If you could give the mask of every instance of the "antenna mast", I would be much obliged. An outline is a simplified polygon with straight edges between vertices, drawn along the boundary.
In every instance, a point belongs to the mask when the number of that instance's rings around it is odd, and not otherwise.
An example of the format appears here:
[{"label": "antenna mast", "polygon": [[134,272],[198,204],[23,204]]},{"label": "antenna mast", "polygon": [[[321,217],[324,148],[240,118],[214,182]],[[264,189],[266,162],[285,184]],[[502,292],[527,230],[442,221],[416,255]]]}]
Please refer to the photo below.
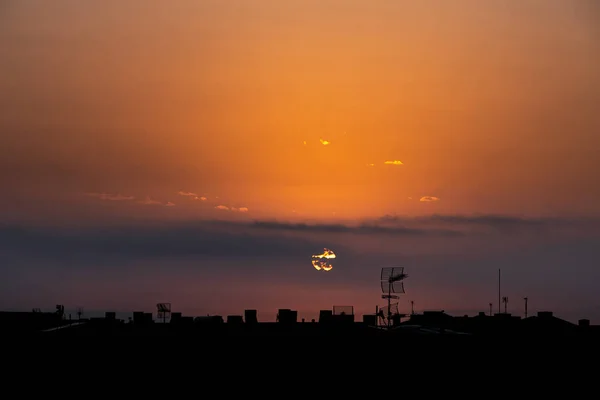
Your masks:
[{"label": "antenna mast", "polygon": [[498,269],[498,313],[501,313],[501,269]]},{"label": "antenna mast", "polygon": [[382,299],[387,299],[387,315],[386,315],[380,311],[380,316],[385,319],[387,316],[387,329],[391,328],[392,312],[392,307],[394,307],[397,313],[397,303],[392,304],[390,299],[397,299],[400,297],[397,295],[405,293],[404,289],[403,280],[409,276],[404,273],[404,267],[388,267],[386,268],[382,268],[381,273],[381,283],[382,295]]},{"label": "antenna mast", "polygon": [[524,297],[525,305],[525,318],[529,317],[528,316],[528,297]]},{"label": "antenna mast", "polygon": [[166,319],[171,317],[171,303],[158,303],[157,306],[157,319],[162,319],[163,323],[166,323]]}]

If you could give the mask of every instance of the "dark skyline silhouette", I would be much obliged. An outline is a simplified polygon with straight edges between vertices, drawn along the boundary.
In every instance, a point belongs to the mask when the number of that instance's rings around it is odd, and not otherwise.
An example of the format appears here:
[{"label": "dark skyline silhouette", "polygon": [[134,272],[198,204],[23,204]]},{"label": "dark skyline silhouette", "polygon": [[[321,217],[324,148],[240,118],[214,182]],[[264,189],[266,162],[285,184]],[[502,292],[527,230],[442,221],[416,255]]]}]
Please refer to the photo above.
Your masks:
[{"label": "dark skyline silhouette", "polygon": [[54,334],[71,335],[122,335],[137,336],[192,335],[201,337],[206,335],[233,336],[249,335],[254,336],[365,336],[388,335],[415,336],[435,336],[440,335],[469,337],[540,338],[600,338],[600,325],[591,324],[588,319],[579,319],[576,324],[558,318],[549,311],[539,312],[535,315],[524,318],[506,313],[487,314],[482,312],[474,316],[452,316],[442,310],[406,314],[383,312],[364,315],[360,321],[354,313],[353,306],[334,306],[330,309],[320,311],[318,319],[307,320],[298,318],[297,310],[279,308],[275,322],[261,322],[259,310],[247,309],[242,314],[226,315],[187,316],[173,310],[170,303],[158,303],[156,307],[156,313],[135,311],[125,320],[118,318],[114,312],[106,312],[103,317],[84,318],[80,309],[76,318],[66,314],[64,305],[56,305],[55,312],[42,312],[38,309],[27,312],[0,312],[0,327],[5,334],[50,335]]}]

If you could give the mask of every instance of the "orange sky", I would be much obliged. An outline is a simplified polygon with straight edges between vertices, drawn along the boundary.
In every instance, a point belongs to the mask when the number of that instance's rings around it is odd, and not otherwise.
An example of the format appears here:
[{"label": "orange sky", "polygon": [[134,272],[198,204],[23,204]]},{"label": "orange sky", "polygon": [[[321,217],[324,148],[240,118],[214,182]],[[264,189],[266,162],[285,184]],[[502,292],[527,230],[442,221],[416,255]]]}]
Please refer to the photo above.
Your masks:
[{"label": "orange sky", "polygon": [[[66,225],[89,221],[110,224],[153,219],[186,221],[221,217],[246,221],[264,219],[323,221],[330,218],[348,221],[391,214],[415,216],[437,214],[600,215],[598,173],[600,169],[600,8],[594,0],[444,1],[213,0],[165,2],[159,1],[13,1],[0,4],[0,222],[49,221]],[[446,289],[422,286],[424,293],[441,293]],[[237,211],[215,209],[221,204]],[[403,165],[384,165],[396,159]],[[426,196],[438,201],[419,201]]]},{"label": "orange sky", "polygon": [[[389,213],[420,214],[433,212],[596,213],[600,186],[595,183],[595,172],[600,167],[597,105],[600,93],[598,31],[590,14],[599,11],[593,2],[532,1],[505,3],[462,1],[462,5],[431,2],[373,1],[249,1],[153,2],[100,2],[95,4],[66,1],[57,4],[6,2],[1,12],[0,43],[3,55],[0,89],[2,159],[16,174],[2,173],[15,192],[27,192],[33,179],[44,196],[82,192],[111,192],[183,203],[176,193],[180,189],[220,197],[260,215],[351,218]],[[418,202],[421,196],[439,197],[437,204]],[[384,160],[402,160],[403,166],[383,166]],[[327,147],[320,144],[320,137],[331,142]]]}]

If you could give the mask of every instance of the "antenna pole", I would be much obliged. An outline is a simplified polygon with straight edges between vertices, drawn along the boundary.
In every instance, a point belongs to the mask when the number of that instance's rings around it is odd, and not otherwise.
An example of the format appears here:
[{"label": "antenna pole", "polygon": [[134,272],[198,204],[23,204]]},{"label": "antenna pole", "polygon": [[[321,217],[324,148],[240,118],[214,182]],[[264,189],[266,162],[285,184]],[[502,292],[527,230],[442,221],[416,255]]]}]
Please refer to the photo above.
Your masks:
[{"label": "antenna pole", "polygon": [[391,300],[392,284],[391,280],[389,280],[389,285],[388,296],[389,294],[387,301],[388,299],[388,319],[387,324],[388,330],[391,326],[391,320],[390,322],[391,316]]},{"label": "antenna pole", "polygon": [[414,301],[411,300],[411,314],[414,315]]},{"label": "antenna pole", "polygon": [[489,303],[489,308],[490,312],[489,310],[489,315],[492,316],[492,309],[493,303]]},{"label": "antenna pole", "polygon": [[501,313],[501,270],[499,267],[498,272],[498,313]]},{"label": "antenna pole", "polygon": [[[392,302],[391,303],[392,298],[397,299],[400,297],[396,294],[391,293],[404,293],[403,283],[401,281],[408,276],[403,271],[404,267],[399,268],[382,268],[381,273],[381,289],[383,293],[381,297],[387,300],[387,316],[383,312],[383,310],[379,310],[380,316],[383,320],[387,317],[387,323],[382,324],[388,329],[392,329],[392,313],[396,317],[402,318],[398,311],[398,303],[393,303],[396,309],[394,314],[391,310]],[[398,289],[393,286],[397,282],[401,283]],[[401,272],[394,273],[395,269],[399,270]],[[387,279],[387,292],[385,283]],[[414,306],[412,310],[414,314]]]},{"label": "antenna pole", "polygon": [[528,316],[528,297],[524,297],[525,305],[525,318],[529,317]]}]

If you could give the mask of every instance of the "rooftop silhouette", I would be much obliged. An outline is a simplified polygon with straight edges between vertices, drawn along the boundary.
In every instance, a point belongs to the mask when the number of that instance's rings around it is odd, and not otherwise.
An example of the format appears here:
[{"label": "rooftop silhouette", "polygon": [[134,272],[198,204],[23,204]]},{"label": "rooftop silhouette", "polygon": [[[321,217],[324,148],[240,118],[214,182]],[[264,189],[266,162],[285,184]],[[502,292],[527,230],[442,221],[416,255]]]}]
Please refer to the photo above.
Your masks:
[{"label": "rooftop silhouette", "polygon": [[297,310],[279,308],[276,322],[260,322],[258,310],[246,309],[242,315],[226,315],[186,316],[179,312],[171,312],[169,303],[158,303],[156,313],[136,311],[126,320],[116,318],[116,312],[106,312],[103,318],[73,318],[64,314],[64,305],[56,305],[56,312],[42,312],[37,309],[27,312],[0,312],[0,326],[5,333],[20,334],[101,335],[231,335],[235,336],[246,335],[255,336],[306,335],[310,336],[403,335],[522,336],[593,336],[600,337],[600,325],[591,325],[589,320],[581,319],[577,324],[555,317],[551,311],[541,311],[535,315],[524,318],[506,313],[489,314],[482,312],[474,316],[451,316],[443,310],[425,311],[421,313],[402,314],[394,311],[389,321],[386,315],[389,311],[363,315],[360,321],[356,320],[353,306],[334,306],[330,309],[320,311],[318,320],[298,320]]}]

